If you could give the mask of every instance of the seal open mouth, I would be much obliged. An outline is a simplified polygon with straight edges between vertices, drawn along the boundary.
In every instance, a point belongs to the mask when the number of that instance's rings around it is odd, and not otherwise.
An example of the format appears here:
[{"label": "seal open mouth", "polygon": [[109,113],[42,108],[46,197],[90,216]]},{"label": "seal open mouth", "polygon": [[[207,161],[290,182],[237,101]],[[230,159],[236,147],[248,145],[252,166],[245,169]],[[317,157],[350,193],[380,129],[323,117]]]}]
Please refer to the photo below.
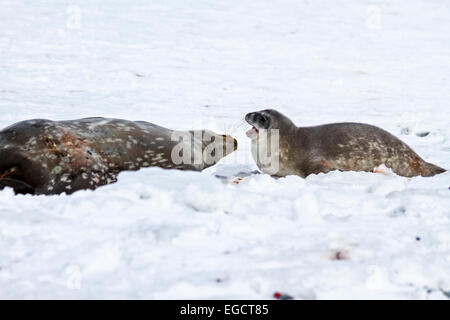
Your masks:
[{"label": "seal open mouth", "polygon": [[249,137],[252,137],[256,135],[256,133],[257,135],[259,131],[254,125],[250,130],[246,131],[246,135]]}]

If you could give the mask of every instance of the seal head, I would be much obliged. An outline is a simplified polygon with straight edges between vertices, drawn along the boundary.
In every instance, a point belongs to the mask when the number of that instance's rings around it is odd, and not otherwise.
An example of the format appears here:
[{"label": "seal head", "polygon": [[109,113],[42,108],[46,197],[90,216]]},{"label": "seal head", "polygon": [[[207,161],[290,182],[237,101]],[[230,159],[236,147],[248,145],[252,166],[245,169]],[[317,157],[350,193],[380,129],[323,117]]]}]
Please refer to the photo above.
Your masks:
[{"label": "seal head", "polygon": [[248,113],[245,117],[245,120],[253,127],[246,132],[247,136],[252,139],[257,138],[259,131],[262,130],[278,129],[279,130],[288,128],[295,127],[294,123],[288,118],[276,110],[272,109],[260,110],[262,111]]}]

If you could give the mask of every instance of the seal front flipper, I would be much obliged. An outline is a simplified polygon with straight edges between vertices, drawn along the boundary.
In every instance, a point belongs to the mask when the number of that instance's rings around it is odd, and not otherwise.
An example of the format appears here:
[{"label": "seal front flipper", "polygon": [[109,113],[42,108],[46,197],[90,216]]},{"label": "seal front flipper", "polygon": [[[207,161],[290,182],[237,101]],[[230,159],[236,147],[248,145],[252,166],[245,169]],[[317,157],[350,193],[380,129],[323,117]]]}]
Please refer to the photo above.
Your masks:
[{"label": "seal front flipper", "polygon": [[305,177],[311,174],[328,173],[328,172],[336,170],[343,171],[337,166],[326,160],[322,158],[317,160],[308,162],[303,164],[300,171],[303,173],[304,177]]},{"label": "seal front flipper", "polygon": [[26,182],[14,179],[8,178],[3,178],[1,179],[0,180],[0,190],[2,190],[6,187],[10,187],[14,190],[15,194],[35,194],[35,191],[33,187],[26,183]]}]

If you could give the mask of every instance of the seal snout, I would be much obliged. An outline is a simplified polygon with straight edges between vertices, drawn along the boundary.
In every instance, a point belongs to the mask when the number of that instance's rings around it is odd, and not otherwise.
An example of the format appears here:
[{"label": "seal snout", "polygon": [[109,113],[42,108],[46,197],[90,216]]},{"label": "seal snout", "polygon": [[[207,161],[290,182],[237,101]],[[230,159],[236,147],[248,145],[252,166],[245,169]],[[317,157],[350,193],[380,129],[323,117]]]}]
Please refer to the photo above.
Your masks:
[{"label": "seal snout", "polygon": [[252,124],[253,123],[253,119],[255,115],[255,112],[250,113],[246,114],[245,119],[249,124]]},{"label": "seal snout", "polygon": [[251,125],[255,125],[257,121],[259,116],[259,112],[250,112],[252,113],[248,113],[245,117],[245,120]]},{"label": "seal snout", "polygon": [[252,125],[258,129],[268,129],[270,124],[270,119],[268,116],[261,112],[251,112],[253,113],[249,113],[245,116],[245,120],[251,125]]}]

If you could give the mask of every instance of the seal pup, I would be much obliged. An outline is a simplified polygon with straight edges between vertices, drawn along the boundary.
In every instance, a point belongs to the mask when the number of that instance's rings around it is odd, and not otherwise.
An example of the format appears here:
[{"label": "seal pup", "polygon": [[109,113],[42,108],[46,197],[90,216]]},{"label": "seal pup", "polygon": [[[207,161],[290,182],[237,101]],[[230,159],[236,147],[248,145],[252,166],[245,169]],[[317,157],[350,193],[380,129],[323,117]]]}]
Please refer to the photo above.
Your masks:
[{"label": "seal pup", "polygon": [[[447,170],[425,161],[419,156],[406,144],[393,135],[382,129],[372,125],[359,123],[337,123],[308,127],[298,127],[288,118],[276,110],[270,109],[246,114],[245,119],[252,127],[246,134],[252,139],[252,156],[262,172],[276,176],[297,175],[303,178],[311,174],[326,173],[333,170],[348,171],[370,171],[383,164],[397,174],[404,177],[422,176],[427,177],[442,173]],[[263,157],[270,157],[271,161],[263,161]],[[273,160],[278,163],[273,166]]]},{"label": "seal pup", "polygon": [[84,118],[84,119],[65,121],[55,121],[39,119],[23,121],[12,125],[0,131],[0,189],[11,186],[16,193],[28,194],[59,194],[64,192],[70,194],[81,189],[94,189],[99,186],[115,182],[120,171],[156,166],[161,168],[200,171],[215,164],[222,158],[237,149],[237,141],[229,135],[220,135],[208,130],[174,131],[148,122],[101,118]]}]

